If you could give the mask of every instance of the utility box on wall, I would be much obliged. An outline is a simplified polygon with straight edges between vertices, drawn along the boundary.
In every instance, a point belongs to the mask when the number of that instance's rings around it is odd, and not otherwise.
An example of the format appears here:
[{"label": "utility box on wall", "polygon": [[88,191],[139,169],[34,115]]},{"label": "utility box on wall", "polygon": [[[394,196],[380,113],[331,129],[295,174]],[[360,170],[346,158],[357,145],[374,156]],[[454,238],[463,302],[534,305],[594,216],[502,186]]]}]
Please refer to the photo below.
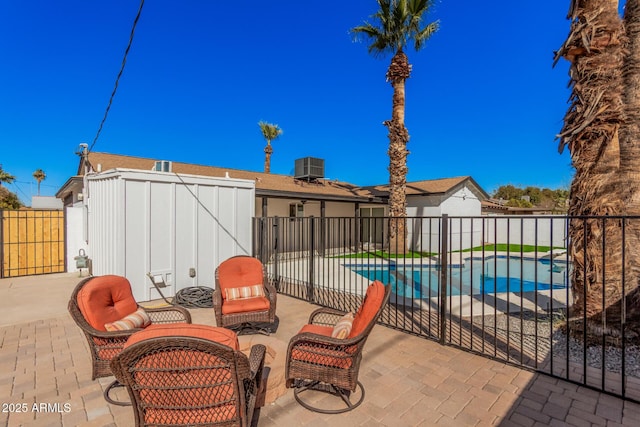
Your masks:
[{"label": "utility box on wall", "polygon": [[126,169],[115,169],[87,176],[87,255],[93,260],[93,275],[115,274],[127,277],[131,283],[134,296],[138,302],[161,298],[148,276],[161,277],[166,285],[161,291],[167,298],[183,288],[200,285],[214,287],[214,270],[223,260],[236,255],[251,255],[251,221],[255,208],[255,181]]}]

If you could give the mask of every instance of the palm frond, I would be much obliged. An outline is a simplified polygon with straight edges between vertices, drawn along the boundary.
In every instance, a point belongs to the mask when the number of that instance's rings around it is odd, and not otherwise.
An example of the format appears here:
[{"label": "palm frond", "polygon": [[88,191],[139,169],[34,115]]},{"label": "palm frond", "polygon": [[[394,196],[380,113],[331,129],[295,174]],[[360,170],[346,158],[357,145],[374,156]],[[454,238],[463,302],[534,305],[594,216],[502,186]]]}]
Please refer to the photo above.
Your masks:
[{"label": "palm frond", "polygon": [[278,138],[284,131],[276,124],[272,124],[262,121],[261,120],[258,124],[264,137],[269,145],[272,141]]},{"label": "palm frond", "polygon": [[415,43],[414,47],[416,51],[418,51],[423,48],[427,40],[438,30],[440,25],[440,21],[438,20],[433,22],[428,25],[418,33],[415,36]]},{"label": "palm frond", "polygon": [[423,46],[427,39],[440,28],[437,20],[423,27],[423,18],[434,4],[434,0],[377,0],[380,9],[370,17],[372,21],[356,27],[351,30],[356,40],[360,40],[361,36],[370,40],[369,53],[376,55],[387,53],[393,53],[403,50],[412,39],[415,43],[414,45],[417,51]]}]

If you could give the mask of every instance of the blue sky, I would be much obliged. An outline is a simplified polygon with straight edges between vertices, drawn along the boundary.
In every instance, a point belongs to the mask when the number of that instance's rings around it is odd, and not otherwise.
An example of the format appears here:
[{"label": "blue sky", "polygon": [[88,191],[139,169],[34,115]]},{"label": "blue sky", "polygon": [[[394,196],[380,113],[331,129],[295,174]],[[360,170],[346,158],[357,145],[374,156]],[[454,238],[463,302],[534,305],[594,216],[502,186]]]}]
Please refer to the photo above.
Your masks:
[{"label": "blue sky", "polygon": [[[210,0],[146,0],[127,63],[105,126],[93,150],[97,151],[259,171],[263,171],[265,142],[256,123],[262,120],[278,124],[285,132],[273,144],[272,173],[292,174],[295,158],[310,156],[324,158],[327,177],[363,185],[388,183],[387,131],[381,122],[390,118],[392,89],[384,77],[391,56],[375,58],[367,53],[367,44],[354,42],[349,30],[376,12],[375,0],[332,0],[313,2],[287,0],[230,2]],[[537,2],[466,2],[437,0],[429,21],[439,19],[442,26],[421,51],[407,50],[413,73],[406,86],[406,125],[409,131],[408,181],[470,175],[489,193],[506,184],[568,189],[573,174],[568,153],[558,154],[556,137],[568,104],[568,63],[563,60],[552,69],[553,53],[566,38],[568,1],[544,0]],[[41,195],[53,195],[78,168],[78,156],[74,154],[80,142],[92,143],[110,97],[139,4],[139,0],[0,0],[0,82],[0,164],[18,180],[8,187],[26,201],[38,191],[31,173],[40,167],[48,175],[41,187]]]}]

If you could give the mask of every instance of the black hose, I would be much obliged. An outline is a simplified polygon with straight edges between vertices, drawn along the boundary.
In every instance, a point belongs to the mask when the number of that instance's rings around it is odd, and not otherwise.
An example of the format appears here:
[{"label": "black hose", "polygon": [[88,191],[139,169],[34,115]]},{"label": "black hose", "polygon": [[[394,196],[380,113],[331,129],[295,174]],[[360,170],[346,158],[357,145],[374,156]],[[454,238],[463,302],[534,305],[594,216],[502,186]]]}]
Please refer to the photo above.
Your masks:
[{"label": "black hose", "polygon": [[177,292],[173,300],[173,304],[179,305],[188,308],[209,308],[213,307],[213,289],[208,287],[199,286],[197,287],[187,287]]}]

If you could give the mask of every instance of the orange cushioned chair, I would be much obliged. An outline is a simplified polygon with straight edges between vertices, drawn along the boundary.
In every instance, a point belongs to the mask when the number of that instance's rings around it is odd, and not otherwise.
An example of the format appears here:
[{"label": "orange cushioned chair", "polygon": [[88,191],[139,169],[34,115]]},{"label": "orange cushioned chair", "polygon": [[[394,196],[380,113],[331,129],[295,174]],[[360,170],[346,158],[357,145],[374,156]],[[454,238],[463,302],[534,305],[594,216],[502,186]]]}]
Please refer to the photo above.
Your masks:
[{"label": "orange cushioned chair", "polygon": [[[140,307],[135,300],[132,293],[130,283],[125,277],[113,275],[87,277],[78,284],[72,294],[68,305],[68,309],[73,319],[82,330],[87,338],[92,358],[92,381],[97,378],[111,376],[110,362],[122,349],[125,343],[134,333],[142,330],[141,325],[137,324],[135,314]],[[191,323],[190,313],[183,307],[144,308],[145,319],[153,324],[174,323]],[[129,404],[113,401],[109,396],[110,389],[119,384],[115,380],[105,391],[105,399],[110,403],[124,405]],[[106,325],[121,329],[109,331]],[[133,317],[133,321],[122,320]]]},{"label": "orange cushioned chair", "polygon": [[228,329],[203,325],[153,325],[131,336],[121,353],[112,360],[111,367],[118,381],[126,386],[133,405],[136,426],[186,426],[199,425],[250,426],[258,395],[260,391],[266,349],[264,345],[254,345],[251,349],[249,358],[240,351],[236,333]]},{"label": "orange cushioned chair", "polygon": [[275,329],[277,292],[266,276],[263,265],[258,259],[248,256],[234,256],[222,262],[215,271],[216,284],[213,294],[213,304],[217,325],[235,330],[240,334],[250,332],[257,332],[267,334]]},{"label": "orange cushioned chair", "polygon": [[[287,388],[294,388],[294,396],[301,405],[313,411],[325,413],[340,413],[349,411],[360,405],[364,398],[364,388],[358,380],[359,369],[364,345],[372,329],[388,301],[390,293],[390,286],[385,286],[381,281],[375,281],[368,287],[364,300],[351,321],[350,314],[340,311],[327,308],[320,308],[311,313],[308,323],[290,341],[287,354],[285,373]],[[300,397],[307,390],[326,392],[341,398],[346,407],[335,409],[324,409],[312,406]],[[359,389],[360,394],[359,400],[353,404],[350,399],[352,393]],[[351,329],[343,329],[344,338],[340,334],[340,330],[346,322]]]}]

